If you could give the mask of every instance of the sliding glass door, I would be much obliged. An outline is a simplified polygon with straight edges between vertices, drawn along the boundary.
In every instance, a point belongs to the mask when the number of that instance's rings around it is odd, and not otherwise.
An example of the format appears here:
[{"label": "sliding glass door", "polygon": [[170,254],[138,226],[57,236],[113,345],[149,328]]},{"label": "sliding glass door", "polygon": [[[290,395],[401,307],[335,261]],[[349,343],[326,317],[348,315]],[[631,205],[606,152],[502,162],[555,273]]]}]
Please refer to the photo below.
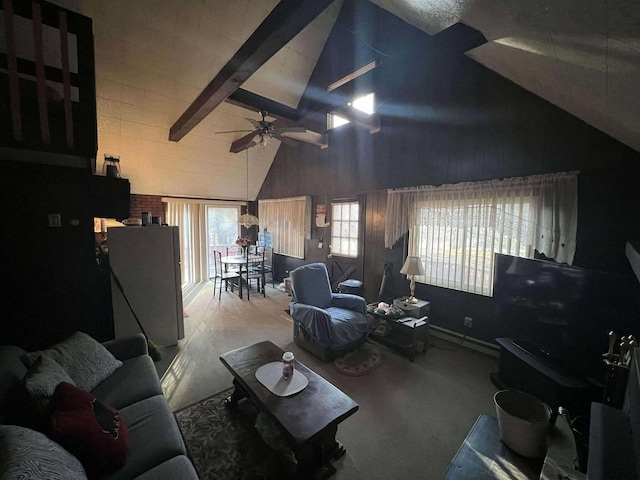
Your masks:
[{"label": "sliding glass door", "polygon": [[237,223],[240,213],[240,205],[234,203],[224,204],[217,204],[209,203],[205,200],[185,199],[171,199],[162,200],[167,202],[167,218],[170,225],[180,226],[181,267],[183,284],[197,283],[209,280],[213,274],[213,250],[218,249],[226,255],[226,245],[233,245],[240,231],[240,227]]},{"label": "sliding glass door", "polygon": [[206,223],[207,233],[208,265],[209,277],[213,276],[214,272],[214,261],[213,252],[217,250],[221,251],[222,255],[226,255],[226,247],[234,244],[240,232],[240,228],[237,222],[240,214],[240,206],[226,206],[206,205]]}]

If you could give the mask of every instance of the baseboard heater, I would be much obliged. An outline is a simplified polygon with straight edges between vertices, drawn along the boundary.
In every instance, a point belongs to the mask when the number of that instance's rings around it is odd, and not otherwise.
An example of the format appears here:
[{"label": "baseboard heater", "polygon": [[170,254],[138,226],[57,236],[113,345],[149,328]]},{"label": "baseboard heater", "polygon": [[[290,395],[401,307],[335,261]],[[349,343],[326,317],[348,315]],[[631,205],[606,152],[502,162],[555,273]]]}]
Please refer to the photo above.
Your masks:
[{"label": "baseboard heater", "polygon": [[499,346],[488,342],[461,334],[430,323],[430,334],[436,337],[449,341],[457,343],[467,348],[473,349],[498,358],[500,350]]}]

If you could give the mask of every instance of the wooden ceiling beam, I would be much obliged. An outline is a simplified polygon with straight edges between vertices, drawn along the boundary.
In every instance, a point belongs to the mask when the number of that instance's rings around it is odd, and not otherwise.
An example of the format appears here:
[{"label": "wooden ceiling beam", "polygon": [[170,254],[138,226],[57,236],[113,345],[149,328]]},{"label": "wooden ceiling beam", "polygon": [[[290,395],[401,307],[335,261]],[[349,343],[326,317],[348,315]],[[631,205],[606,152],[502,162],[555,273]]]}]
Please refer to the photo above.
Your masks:
[{"label": "wooden ceiling beam", "polygon": [[328,147],[328,134],[320,133],[309,130],[305,132],[289,132],[281,134],[286,137],[307,143],[319,146],[322,150]]},{"label": "wooden ceiling beam", "polygon": [[272,100],[241,88],[239,88],[226,99],[226,102],[249,110],[257,112],[264,111],[268,112],[269,116],[286,121],[296,122],[299,117],[298,110]]},{"label": "wooden ceiling beam", "polygon": [[170,129],[169,140],[177,142],[182,138],[220,104],[224,101],[234,92],[265,63],[328,7],[335,0],[281,0],[261,24],[179,118]]}]

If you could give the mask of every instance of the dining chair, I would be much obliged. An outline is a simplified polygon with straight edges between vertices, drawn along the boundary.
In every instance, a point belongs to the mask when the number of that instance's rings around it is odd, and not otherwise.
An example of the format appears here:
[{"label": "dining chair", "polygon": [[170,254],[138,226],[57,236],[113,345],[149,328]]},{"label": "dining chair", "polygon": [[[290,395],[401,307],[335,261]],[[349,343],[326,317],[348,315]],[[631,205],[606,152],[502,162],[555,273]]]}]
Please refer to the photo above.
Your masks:
[{"label": "dining chair", "polygon": [[216,285],[219,281],[219,300],[221,300],[222,283],[225,283],[225,290],[226,292],[230,282],[231,284],[231,290],[233,293],[234,285],[234,280],[240,280],[240,271],[225,271],[221,260],[222,256],[220,250],[216,250],[213,252],[214,256],[214,276],[210,278],[214,283],[213,297],[215,298]]},{"label": "dining chair", "polygon": [[[241,247],[237,245],[232,245],[234,246],[227,246],[226,249],[226,256],[241,256],[242,254],[242,249]],[[231,265],[227,266],[227,271],[239,273],[241,269],[240,268],[239,266],[235,265]]]},{"label": "dining chair", "polygon": [[251,299],[250,298],[250,294],[251,284],[252,280],[256,281],[257,287],[258,292],[262,291],[264,297],[266,297],[265,287],[264,280],[264,274],[261,269],[257,268],[262,262],[256,264],[254,260],[250,261],[250,257],[248,254],[246,261],[244,270],[241,274],[244,280],[247,287],[247,300]]},{"label": "dining chair", "polygon": [[268,273],[271,277],[272,288],[275,288],[275,281],[273,276],[272,265],[273,251],[272,247],[258,247],[258,254],[262,256],[262,263],[255,265],[255,269],[260,271],[262,274],[263,289],[266,284],[266,277]]},{"label": "dining chair", "polygon": [[263,261],[261,265],[262,270],[265,277],[268,273],[271,277],[272,288],[275,288],[275,280],[273,274],[273,247],[268,246],[263,248]]}]

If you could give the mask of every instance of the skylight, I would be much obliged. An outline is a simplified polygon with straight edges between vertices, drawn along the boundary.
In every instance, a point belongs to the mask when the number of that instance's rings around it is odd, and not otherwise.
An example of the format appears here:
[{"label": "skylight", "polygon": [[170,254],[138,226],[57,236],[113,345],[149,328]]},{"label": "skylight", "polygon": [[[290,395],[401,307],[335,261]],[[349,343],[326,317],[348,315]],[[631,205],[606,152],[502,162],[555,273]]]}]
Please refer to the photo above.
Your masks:
[{"label": "skylight", "polygon": [[366,95],[359,97],[353,100],[349,105],[356,109],[366,113],[371,114],[375,113],[375,93],[371,93]]},{"label": "skylight", "polygon": [[[330,92],[346,84],[372,70],[377,66],[377,61],[373,60],[367,64],[351,73],[334,82],[327,87],[327,91]],[[347,104],[354,108],[370,115],[375,113],[375,97],[374,93],[371,93],[357,97]],[[348,120],[338,115],[329,113],[327,116],[327,129],[332,129],[350,123]]]},{"label": "skylight", "polygon": [[[348,105],[369,115],[375,113],[375,93],[370,93],[356,98],[351,102],[348,103]],[[327,129],[332,129],[350,123],[348,120],[338,115],[329,113],[327,116]]]}]

